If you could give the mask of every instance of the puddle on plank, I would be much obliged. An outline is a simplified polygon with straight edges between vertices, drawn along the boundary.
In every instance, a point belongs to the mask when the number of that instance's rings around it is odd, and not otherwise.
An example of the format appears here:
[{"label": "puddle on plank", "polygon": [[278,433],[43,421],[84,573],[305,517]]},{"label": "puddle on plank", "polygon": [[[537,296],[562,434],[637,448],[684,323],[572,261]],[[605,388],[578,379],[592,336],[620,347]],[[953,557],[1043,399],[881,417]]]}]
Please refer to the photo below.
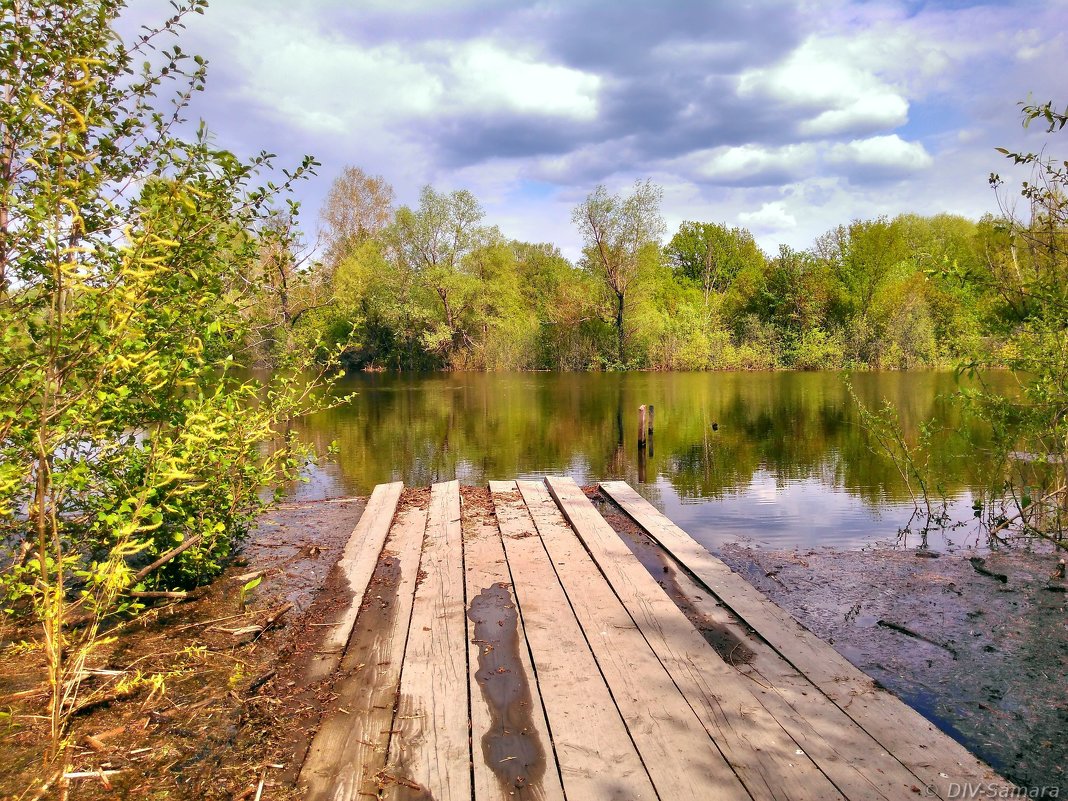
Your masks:
[{"label": "puddle on plank", "polygon": [[507,584],[498,583],[484,589],[471,602],[467,617],[474,623],[473,641],[478,647],[478,669],[475,676],[483,698],[491,712],[491,727],[481,740],[482,757],[497,777],[507,795],[523,797],[522,790],[539,788],[546,766],[545,752],[533,724],[532,698],[527,676],[520,658],[518,614]]}]

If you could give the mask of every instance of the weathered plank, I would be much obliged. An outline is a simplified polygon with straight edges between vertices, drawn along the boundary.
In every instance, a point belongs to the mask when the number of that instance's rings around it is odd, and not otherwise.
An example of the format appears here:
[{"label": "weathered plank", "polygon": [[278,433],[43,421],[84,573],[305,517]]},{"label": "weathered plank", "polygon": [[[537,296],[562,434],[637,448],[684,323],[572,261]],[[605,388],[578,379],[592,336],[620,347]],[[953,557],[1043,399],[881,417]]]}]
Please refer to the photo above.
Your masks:
[{"label": "weathered plank", "polygon": [[[826,799],[841,798],[835,787],[751,692],[746,681],[722,660],[599,514],[572,479],[547,478],[552,498],[599,566],[655,652],[751,795],[758,799]],[[546,505],[547,493],[535,501],[533,490],[531,501]]]},{"label": "weathered plank", "polygon": [[938,730],[931,722],[890,694],[876,687],[872,680],[753,587],[686,534],[624,482],[610,481],[601,483],[601,488],[638,524],[726,606],[753,629],[883,747],[904,764],[928,788],[944,799],[950,798],[965,784],[975,787],[980,797],[1003,797],[1013,787],[963,747]]},{"label": "weathered plank", "polygon": [[337,564],[353,596],[351,603],[332,623],[319,651],[307,668],[306,675],[310,682],[318,681],[332,674],[339,665],[363,600],[364,593],[373,573],[393,519],[403,486],[402,481],[376,486]]},{"label": "weathered plank", "polygon": [[[882,747],[790,664],[678,565],[664,549],[654,543],[646,544],[624,532],[619,535],[637,555],[648,570],[732,669],[748,679],[747,685],[752,693],[846,797],[854,799],[898,799],[924,784]],[[649,562],[654,553],[656,562]]]},{"label": "weathered plank", "polygon": [[657,795],[557,577],[514,482],[490,482],[491,491],[515,591],[557,757],[566,797],[594,801],[601,799],[652,801]]},{"label": "weathered plank", "polygon": [[376,795],[378,774],[385,766],[394,707],[400,679],[427,516],[426,510],[414,508],[399,513],[367,591],[341,666],[341,676],[335,686],[337,697],[330,712],[324,718],[313,740],[301,774],[305,798],[310,800],[351,801]]},{"label": "weathered plank", "polygon": [[470,758],[465,607],[463,585],[459,484],[454,481],[433,485],[421,561],[404,660],[399,697],[390,740],[385,797],[396,799],[434,799],[438,801],[470,801],[472,792]]},{"label": "weathered plank", "polygon": [[598,664],[661,799],[704,801],[710,798],[751,798],[629,615],[571,529],[567,526],[541,482],[517,482],[542,540]]},{"label": "weathered plank", "polygon": [[471,734],[475,799],[479,801],[511,801],[515,799],[537,799],[541,801],[563,801],[564,796],[540,696],[514,594],[499,530],[490,510],[464,509],[462,518],[469,653],[468,657],[471,692]]}]

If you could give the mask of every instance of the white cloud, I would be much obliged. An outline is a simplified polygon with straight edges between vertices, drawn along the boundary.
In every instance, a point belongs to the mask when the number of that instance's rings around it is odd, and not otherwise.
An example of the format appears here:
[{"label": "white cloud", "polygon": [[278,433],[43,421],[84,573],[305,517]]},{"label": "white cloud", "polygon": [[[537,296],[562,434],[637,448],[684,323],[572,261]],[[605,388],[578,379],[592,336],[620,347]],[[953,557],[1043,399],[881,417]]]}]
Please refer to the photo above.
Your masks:
[{"label": "white cloud", "polygon": [[811,38],[776,66],[743,72],[738,81],[738,92],[743,97],[762,98],[790,109],[799,116],[797,129],[803,136],[828,136],[836,134],[894,128],[907,122],[908,103],[898,90],[873,72],[849,60],[840,52],[830,52],[825,43]]},{"label": "white cloud", "polygon": [[783,201],[765,202],[757,212],[742,212],[737,215],[738,221],[744,226],[762,232],[780,231],[795,228],[797,224],[797,220],[794,215],[788,212]]},{"label": "white cloud", "polygon": [[[625,190],[634,178],[650,175],[665,188],[665,215],[671,220],[696,219],[745,224],[769,250],[779,242],[806,248],[821,231],[854,218],[909,211],[978,214],[996,208],[984,178],[1004,166],[993,146],[1040,148],[1046,142],[1038,125],[1022,132],[1016,103],[1032,93],[1040,102],[1063,94],[1064,0],[1037,0],[1024,7],[986,3],[963,8],[887,0],[799,0],[787,33],[769,34],[772,24],[703,32],[675,9],[659,10],[654,24],[626,25],[633,15],[611,15],[608,0],[576,5],[557,0],[461,0],[443,5],[421,0],[304,0],[218,0],[204,17],[192,19],[182,49],[203,54],[212,62],[208,89],[192,113],[205,115],[220,145],[248,155],[266,147],[289,167],[306,151],[322,157],[321,177],[298,188],[312,216],[330,181],[345,163],[357,164],[395,184],[401,202],[414,203],[421,184],[471,188],[506,235],[557,242],[575,254],[569,210],[599,182]],[[128,12],[128,25],[166,16],[167,0],[138,0]]]},{"label": "white cloud", "polygon": [[890,177],[907,175],[930,167],[934,161],[920,142],[906,142],[895,134],[853,140],[846,144],[837,144],[831,147],[827,155],[827,163],[847,167],[858,167],[867,172],[875,172]]},{"label": "white cloud", "polygon": [[776,183],[782,183],[813,164],[816,156],[816,148],[810,144],[802,144],[779,147],[767,147],[755,144],[747,144],[734,147],[721,147],[695,152],[678,161],[680,166],[687,167],[694,177],[726,183],[756,183],[764,180]]},{"label": "white cloud", "polygon": [[449,61],[453,72],[447,80],[448,94],[446,101],[449,105],[471,108],[498,109],[502,106],[523,112],[588,120],[596,116],[598,109],[597,96],[602,81],[598,76],[561,66],[539,63],[528,57],[522,57],[486,40],[464,44]]},{"label": "white cloud", "polygon": [[237,3],[212,10],[223,20],[213,33],[225,32],[227,61],[241,83],[229,87],[231,92],[256,103],[281,121],[310,133],[357,136],[363,131],[377,131],[387,137],[397,135],[397,125],[449,115],[459,116],[510,112],[580,121],[596,118],[601,77],[568,67],[538,61],[530,48],[519,50],[491,40],[386,42],[370,46],[346,38],[337,31],[324,31],[291,10],[252,8]]},{"label": "white cloud", "polygon": [[861,130],[874,130],[897,127],[907,122],[908,104],[904,98],[889,92],[875,93],[856,98],[838,107],[821,112],[814,118],[802,121],[798,127],[800,134],[808,136],[830,136],[840,133]]},{"label": "white cloud", "polygon": [[234,57],[245,83],[239,90],[245,98],[254,99],[287,123],[312,131],[338,134],[376,125],[397,117],[430,114],[441,101],[446,89],[440,77],[425,66],[412,60],[407,52],[396,44],[385,44],[372,48],[360,47],[340,40],[313,35],[296,36],[284,20],[249,19],[237,37]]}]

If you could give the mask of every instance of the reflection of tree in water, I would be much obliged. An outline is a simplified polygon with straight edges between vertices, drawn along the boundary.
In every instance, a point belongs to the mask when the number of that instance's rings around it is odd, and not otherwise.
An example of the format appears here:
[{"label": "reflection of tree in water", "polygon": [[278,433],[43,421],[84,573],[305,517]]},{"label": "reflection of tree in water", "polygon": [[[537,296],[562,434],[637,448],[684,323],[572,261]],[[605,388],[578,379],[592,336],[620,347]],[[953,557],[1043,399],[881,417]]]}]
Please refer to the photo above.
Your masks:
[{"label": "reflection of tree in water", "polygon": [[[532,473],[583,471],[590,480],[613,477],[637,482],[637,407],[652,402],[658,411],[654,454],[647,459],[648,483],[664,478],[682,498],[718,498],[747,487],[760,470],[773,474],[780,486],[799,480],[815,480],[875,505],[908,498],[891,462],[871,449],[838,373],[700,373],[532,374],[453,373],[424,376],[356,376],[341,391],[358,393],[350,403],[305,422],[303,433],[323,448],[335,439],[339,444],[338,469],[350,492],[366,493],[378,482],[400,479],[415,485],[456,477],[471,483]],[[921,420],[933,417],[943,424],[935,439],[935,464],[949,494],[976,487],[984,474],[974,459],[962,458],[958,429],[981,441],[982,431],[965,426],[954,407],[942,397],[954,389],[953,375],[945,373],[864,373],[852,377],[859,396],[866,401],[891,400],[897,407],[907,436],[916,437]]]}]

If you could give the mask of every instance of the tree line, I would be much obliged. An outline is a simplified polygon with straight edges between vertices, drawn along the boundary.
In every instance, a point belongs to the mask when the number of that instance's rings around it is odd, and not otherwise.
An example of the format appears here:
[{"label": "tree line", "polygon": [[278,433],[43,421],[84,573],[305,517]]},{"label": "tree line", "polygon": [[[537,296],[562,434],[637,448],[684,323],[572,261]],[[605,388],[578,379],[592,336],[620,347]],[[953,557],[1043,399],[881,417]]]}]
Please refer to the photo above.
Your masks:
[{"label": "tree line", "polygon": [[278,213],[268,222],[261,262],[264,295],[258,328],[276,326],[258,353],[266,366],[287,349],[307,349],[318,341],[343,350],[346,367],[358,370],[649,369],[653,370],[792,369],[899,369],[954,365],[980,351],[998,362],[1011,341],[997,323],[1007,281],[1019,284],[1021,233],[1002,218],[910,214],[853,221],[831,228],[804,251],[781,245],[773,255],[762,250],[749,230],[719,222],[686,221],[668,238],[660,209],[662,190],[648,179],[617,195],[600,185],[574,209],[572,219],[584,242],[581,257],[572,264],[554,244],[516,241],[485,221],[485,211],[471,192],[423,188],[417,205],[394,206],[394,191],[384,178],[349,165],[334,180],[320,215],[320,238],[312,245],[303,240],[291,213]]}]

